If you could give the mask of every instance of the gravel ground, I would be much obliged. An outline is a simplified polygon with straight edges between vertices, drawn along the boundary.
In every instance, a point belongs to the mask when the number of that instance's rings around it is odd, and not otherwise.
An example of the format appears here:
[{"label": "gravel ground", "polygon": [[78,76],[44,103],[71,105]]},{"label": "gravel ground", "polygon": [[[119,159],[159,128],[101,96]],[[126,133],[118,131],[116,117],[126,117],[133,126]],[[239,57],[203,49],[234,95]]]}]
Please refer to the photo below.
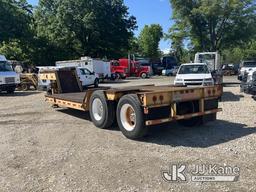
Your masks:
[{"label": "gravel ground", "polygon": [[[44,94],[39,92],[19,92],[12,96],[3,94],[0,95],[0,191],[9,191],[13,192],[28,191],[34,192],[49,191],[65,192],[100,191],[157,191],[252,191],[256,191],[256,115],[256,103],[248,95],[244,95],[239,92],[239,86],[230,82],[235,82],[235,78],[229,77],[224,80],[227,82],[223,99],[220,105],[224,111],[218,114],[218,121],[197,128],[187,128],[181,127],[174,123],[168,125],[151,128],[148,136],[140,141],[127,140],[115,126],[110,130],[102,130],[95,128],[90,121],[87,113],[65,109],[52,109],[44,100]],[[238,181],[233,183],[223,182],[173,182],[169,183],[164,181],[161,176],[161,170],[168,169],[169,165],[175,163],[184,163],[190,166],[202,164],[212,164],[236,166],[240,167],[240,177]],[[170,78],[155,77],[147,80],[128,80],[122,83],[114,83],[110,86],[125,86],[147,84],[170,84]]]}]

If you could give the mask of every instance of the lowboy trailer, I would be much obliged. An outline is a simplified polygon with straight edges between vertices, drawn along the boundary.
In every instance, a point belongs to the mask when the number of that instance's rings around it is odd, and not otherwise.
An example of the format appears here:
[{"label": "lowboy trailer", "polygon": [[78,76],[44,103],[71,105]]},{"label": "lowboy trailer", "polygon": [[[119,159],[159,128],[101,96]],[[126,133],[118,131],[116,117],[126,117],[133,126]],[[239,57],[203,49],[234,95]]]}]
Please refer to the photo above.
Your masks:
[{"label": "lowboy trailer", "polygon": [[75,83],[77,78],[75,74],[67,70],[62,72],[60,71],[52,71],[46,72],[40,75],[41,80],[51,80],[52,84],[52,90],[50,94],[46,95],[46,101],[56,107],[69,108],[89,112],[92,121],[96,127],[106,129],[112,126],[117,121],[118,125],[124,136],[130,139],[137,139],[146,135],[148,126],[157,125],[174,121],[177,121],[186,126],[194,126],[211,121],[216,120],[216,113],[222,111],[222,109],[218,108],[218,100],[221,96],[223,92],[222,86],[218,85],[206,87],[187,87],[161,86],[149,85],[118,88],[111,88],[105,87],[89,89],[83,92],[79,88],[79,81],[77,81],[77,85],[73,85],[71,89],[76,88],[75,90],[70,90],[71,85],[67,86],[69,91],[62,82],[63,75],[74,80],[69,80],[70,83]]}]

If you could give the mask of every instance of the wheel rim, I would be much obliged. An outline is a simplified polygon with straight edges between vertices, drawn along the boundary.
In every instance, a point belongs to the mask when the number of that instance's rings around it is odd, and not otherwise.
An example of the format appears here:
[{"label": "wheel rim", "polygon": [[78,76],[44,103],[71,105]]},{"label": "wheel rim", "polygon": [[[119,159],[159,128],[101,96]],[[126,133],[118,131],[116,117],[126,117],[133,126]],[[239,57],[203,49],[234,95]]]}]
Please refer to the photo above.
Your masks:
[{"label": "wheel rim", "polygon": [[144,73],[140,76],[142,76],[142,78],[146,78],[147,75]]},{"label": "wheel rim", "polygon": [[93,100],[92,107],[93,116],[96,121],[100,121],[103,117],[103,105],[100,99],[98,98],[96,98]]},{"label": "wheel rim", "polygon": [[135,129],[136,123],[136,115],[135,111],[131,105],[130,104],[126,104],[121,107],[120,115],[120,119],[123,126],[127,131],[133,131]]}]

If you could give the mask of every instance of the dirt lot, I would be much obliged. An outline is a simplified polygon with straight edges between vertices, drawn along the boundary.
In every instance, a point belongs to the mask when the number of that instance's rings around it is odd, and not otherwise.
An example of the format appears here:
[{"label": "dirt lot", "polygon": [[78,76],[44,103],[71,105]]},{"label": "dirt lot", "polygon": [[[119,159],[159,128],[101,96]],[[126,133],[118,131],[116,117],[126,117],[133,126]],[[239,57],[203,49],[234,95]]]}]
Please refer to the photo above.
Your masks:
[{"label": "dirt lot", "polygon": [[[157,191],[256,191],[256,102],[246,95],[240,94],[238,85],[229,84],[236,79],[228,77],[225,81],[229,82],[224,89],[223,101],[219,105],[224,109],[218,116],[218,121],[197,128],[185,128],[173,123],[168,125],[151,128],[148,136],[141,141],[132,141],[127,139],[114,127],[110,130],[100,130],[94,127],[86,113],[63,109],[53,109],[44,102],[44,93],[36,92],[19,92],[12,96],[0,94],[0,191],[18,192],[23,191],[55,191],[59,192],[74,191],[80,192],[85,191]],[[164,181],[161,176],[161,170],[168,169],[169,165],[175,163],[184,163],[188,165],[211,164],[237,166],[241,168],[239,181],[232,183],[222,182],[218,183],[212,182],[205,183],[189,181],[185,183],[169,183]],[[170,78],[156,78],[146,80],[131,80],[118,84],[113,82],[112,86],[126,86],[142,84],[170,84]]]}]

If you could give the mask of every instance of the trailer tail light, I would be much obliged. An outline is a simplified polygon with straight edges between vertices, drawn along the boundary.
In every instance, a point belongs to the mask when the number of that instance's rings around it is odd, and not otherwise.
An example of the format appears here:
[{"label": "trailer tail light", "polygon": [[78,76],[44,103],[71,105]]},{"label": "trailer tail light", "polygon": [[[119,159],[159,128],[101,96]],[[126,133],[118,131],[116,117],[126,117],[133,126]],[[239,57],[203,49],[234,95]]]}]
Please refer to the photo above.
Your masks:
[{"label": "trailer tail light", "polygon": [[159,99],[161,102],[161,104],[164,100],[164,96],[162,95],[161,95],[160,94]]},{"label": "trailer tail light", "polygon": [[222,87],[220,86],[216,87],[210,87],[205,89],[205,96],[208,97],[214,97],[221,96],[222,92]]},{"label": "trailer tail light", "polygon": [[157,101],[157,96],[153,96],[153,97],[152,99],[155,104]]},{"label": "trailer tail light", "polygon": [[147,96],[143,95],[143,102],[145,106],[157,105],[161,105],[170,103],[172,99],[172,95],[167,93],[155,93],[148,95]]}]

